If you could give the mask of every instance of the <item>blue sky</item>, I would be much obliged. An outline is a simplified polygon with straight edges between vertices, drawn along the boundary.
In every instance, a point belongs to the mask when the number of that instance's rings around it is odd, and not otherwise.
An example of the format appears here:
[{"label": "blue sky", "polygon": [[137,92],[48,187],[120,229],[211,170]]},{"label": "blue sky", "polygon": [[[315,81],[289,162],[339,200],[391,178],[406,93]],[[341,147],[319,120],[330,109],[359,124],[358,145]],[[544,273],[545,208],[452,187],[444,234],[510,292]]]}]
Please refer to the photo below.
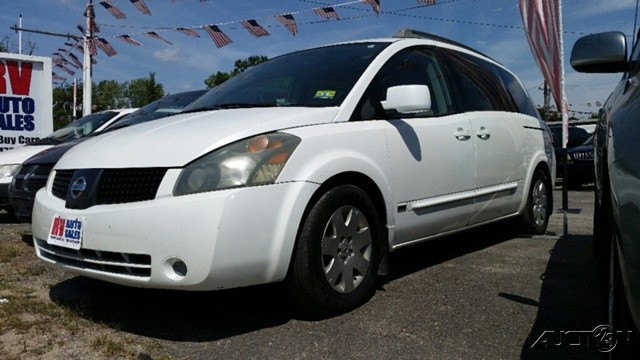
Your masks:
[{"label": "blue sky", "polygon": [[[475,48],[507,66],[519,77],[537,104],[542,104],[542,91],[537,90],[544,80],[534,62],[524,34],[517,0],[436,0],[437,5],[418,7],[417,0],[381,0],[382,15],[376,16],[369,5],[362,3],[338,6],[352,1],[280,0],[269,1],[259,0],[145,0],[152,15],[144,15],[127,0],[112,0],[128,17],[124,20],[118,20],[96,1],[96,20],[101,28],[100,36],[108,40],[119,53],[110,58],[100,52],[93,73],[94,81],[113,79],[121,82],[147,76],[152,71],[168,93],[204,88],[204,79],[218,71],[231,71],[235,60],[254,55],[274,56],[301,49],[336,42],[359,39],[388,37],[401,28],[412,28],[450,38]],[[566,86],[567,98],[575,111],[596,111],[595,101],[604,102],[620,75],[578,74],[570,68],[568,60],[574,42],[584,34],[606,31],[619,30],[630,36],[634,29],[635,0],[563,0]],[[84,24],[83,11],[87,0],[0,0],[0,23],[7,26],[0,31],[0,37],[9,36],[11,49],[17,49],[17,36],[8,26],[17,23],[21,13],[24,28],[79,35],[77,25]],[[194,38],[169,29],[179,27],[194,27],[216,23],[234,42],[218,49],[204,31],[198,30],[201,38]],[[49,56],[65,43],[66,39],[36,34],[25,34],[22,41],[35,43],[34,56]],[[270,36],[255,38],[238,23],[246,19],[255,19],[270,32]],[[273,16],[293,12],[299,28],[298,36],[293,36]],[[333,5],[342,20],[324,20],[312,11],[315,7]],[[128,45],[114,36],[127,34],[142,42],[143,46]],[[153,30],[174,45],[141,35]],[[60,71],[70,82],[73,78]],[[81,81],[81,72],[74,75]]]}]

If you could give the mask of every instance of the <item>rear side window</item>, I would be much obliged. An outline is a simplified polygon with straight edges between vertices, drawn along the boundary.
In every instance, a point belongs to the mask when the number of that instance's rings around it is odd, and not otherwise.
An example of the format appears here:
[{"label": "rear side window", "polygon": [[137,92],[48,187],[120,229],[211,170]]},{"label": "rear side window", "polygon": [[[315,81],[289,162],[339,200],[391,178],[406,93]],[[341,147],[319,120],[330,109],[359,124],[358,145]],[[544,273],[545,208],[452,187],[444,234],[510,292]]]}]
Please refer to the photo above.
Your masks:
[{"label": "rear side window", "polygon": [[539,113],[533,104],[527,92],[522,87],[518,80],[510,73],[504,69],[494,65],[496,73],[500,76],[508,92],[518,108],[518,112],[525,114],[538,118],[539,118]]},{"label": "rear side window", "polygon": [[457,110],[462,112],[475,111],[504,111],[515,112],[516,108],[511,97],[503,85],[502,80],[494,71],[495,66],[488,62],[473,56],[448,49],[443,49],[443,53],[447,59],[445,63],[452,82],[455,86],[456,104]]}]

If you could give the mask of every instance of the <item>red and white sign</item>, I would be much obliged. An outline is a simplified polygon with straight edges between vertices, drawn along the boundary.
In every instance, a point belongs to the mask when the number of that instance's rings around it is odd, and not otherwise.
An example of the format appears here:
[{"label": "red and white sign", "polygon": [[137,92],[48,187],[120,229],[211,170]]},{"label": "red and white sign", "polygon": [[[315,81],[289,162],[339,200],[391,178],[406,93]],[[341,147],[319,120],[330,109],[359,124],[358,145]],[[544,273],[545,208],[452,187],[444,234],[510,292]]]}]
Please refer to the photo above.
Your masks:
[{"label": "red and white sign", "polygon": [[49,135],[53,130],[52,99],[52,83],[51,58],[28,56],[5,53],[0,53],[0,151],[8,150],[14,147],[28,143]]}]

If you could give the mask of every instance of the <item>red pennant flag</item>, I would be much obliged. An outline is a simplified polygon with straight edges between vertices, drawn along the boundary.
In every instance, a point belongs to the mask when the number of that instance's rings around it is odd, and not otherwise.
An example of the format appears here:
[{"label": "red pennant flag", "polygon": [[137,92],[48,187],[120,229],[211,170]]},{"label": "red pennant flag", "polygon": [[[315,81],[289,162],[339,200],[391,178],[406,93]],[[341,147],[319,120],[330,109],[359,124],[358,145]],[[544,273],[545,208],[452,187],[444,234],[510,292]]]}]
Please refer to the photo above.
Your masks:
[{"label": "red pennant flag", "polygon": [[189,28],[180,27],[175,29],[176,31],[181,32],[187,35],[194,37],[199,38],[200,36],[197,32],[190,28]]},{"label": "red pennant flag", "polygon": [[266,36],[270,35],[263,27],[258,24],[256,20],[250,19],[252,20],[244,20],[240,22],[253,36],[257,37]]},{"label": "red pennant flag", "polygon": [[133,38],[129,35],[120,35],[116,37],[127,43],[133,45],[140,46],[143,44]]},{"label": "red pennant flag", "polygon": [[131,3],[140,11],[144,14],[147,15],[151,15],[150,11],[146,4],[145,4],[144,0],[130,0]]},{"label": "red pennant flag", "polygon": [[290,31],[291,31],[294,36],[298,33],[297,25],[293,16],[293,15],[289,14],[286,14],[282,15],[277,15],[276,18],[282,23],[283,23],[286,28]]},{"label": "red pennant flag", "polygon": [[126,19],[126,15],[117,7],[115,5],[112,0],[108,0],[104,1],[101,1],[100,4],[104,7],[117,19]]},{"label": "red pennant flag", "polygon": [[167,40],[163,38],[158,34],[157,33],[152,31],[153,32],[149,32],[143,33],[143,34],[152,38],[159,39],[157,40],[161,40],[168,44],[173,45],[172,43]]},{"label": "red pennant flag", "polygon": [[336,11],[331,7],[321,7],[323,8],[318,8],[314,9],[315,13],[320,16],[327,19],[334,18],[337,20],[341,20],[340,19]]},{"label": "red pennant flag", "polygon": [[206,25],[203,27],[210,36],[218,48],[228,45],[232,43],[232,41],[225,33],[220,30],[218,26],[214,25]]}]

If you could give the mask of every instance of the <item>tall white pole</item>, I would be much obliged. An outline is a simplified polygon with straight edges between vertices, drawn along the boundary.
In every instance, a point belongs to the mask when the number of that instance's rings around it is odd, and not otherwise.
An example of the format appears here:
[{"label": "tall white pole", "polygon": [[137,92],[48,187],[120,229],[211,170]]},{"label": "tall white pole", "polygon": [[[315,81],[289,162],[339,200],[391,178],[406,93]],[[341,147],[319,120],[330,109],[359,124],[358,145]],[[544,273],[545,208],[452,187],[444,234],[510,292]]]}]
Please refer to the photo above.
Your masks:
[{"label": "tall white pole", "polygon": [[92,22],[90,15],[93,10],[89,8],[93,6],[91,1],[90,1],[85,12],[86,20],[86,29],[83,41],[84,58],[83,59],[83,106],[83,117],[92,113],[92,90],[91,69],[92,63],[89,43],[92,39]]},{"label": "tall white pole", "polygon": [[[19,39],[18,38],[19,46],[19,54],[22,54],[22,30],[18,31],[18,35]],[[21,30],[22,26],[22,16],[20,13],[19,20],[19,27]]]},{"label": "tall white pole", "polygon": [[566,98],[565,85],[564,56],[563,31],[562,1],[558,0],[558,21],[559,31],[560,65],[560,87],[562,106],[561,112],[562,116],[563,140],[562,138],[563,169],[563,227],[563,236],[568,237],[568,220],[567,216],[568,208],[568,174],[566,170],[567,153],[566,153],[568,138],[568,102]]}]

